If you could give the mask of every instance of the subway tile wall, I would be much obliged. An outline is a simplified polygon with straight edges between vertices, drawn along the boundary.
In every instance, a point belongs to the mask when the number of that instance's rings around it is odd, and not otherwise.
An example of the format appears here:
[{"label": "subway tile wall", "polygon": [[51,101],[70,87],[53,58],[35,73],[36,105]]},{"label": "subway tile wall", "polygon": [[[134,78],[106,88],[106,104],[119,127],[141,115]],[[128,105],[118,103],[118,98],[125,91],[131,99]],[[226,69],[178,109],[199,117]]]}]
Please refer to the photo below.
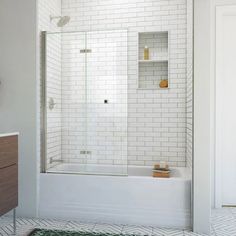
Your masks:
[{"label": "subway tile wall", "polygon": [[150,60],[157,59],[166,59],[168,56],[168,32],[161,32],[156,33],[154,32],[152,33],[140,33],[139,36],[139,60],[143,60],[144,59],[144,55],[143,50],[145,46],[148,46],[149,50],[149,58]]},{"label": "subway tile wall", "polygon": [[193,124],[192,120],[193,116],[193,0],[188,0],[187,3],[187,97],[187,104],[186,102],[187,110],[187,118],[186,143],[186,155],[187,167],[192,168],[192,158],[193,152],[192,154],[193,128]]},{"label": "subway tile wall", "polygon": [[[47,105],[47,129],[46,133],[47,137],[46,153],[47,157],[46,162],[48,167],[54,165],[50,161],[51,159],[56,160],[61,159],[61,106],[61,45],[61,40],[60,35],[49,35],[47,40],[48,44],[47,57]],[[40,56],[39,61],[45,60],[44,59],[42,31],[58,31],[55,21],[50,22],[50,15],[55,16],[61,16],[61,0],[40,0],[38,2],[39,24],[38,22],[39,30],[38,34],[40,45]],[[53,98],[56,104],[54,109],[52,110],[49,109],[48,104],[50,98]],[[44,72],[43,63],[40,63],[40,78],[43,79]],[[43,119],[42,114],[43,114],[42,110],[43,108],[41,105],[41,120]],[[41,81],[40,88],[42,92],[42,79]],[[42,99],[40,103],[42,106]]]},{"label": "subway tile wall", "polygon": [[125,165],[127,165],[127,81],[127,30],[114,30],[110,31],[95,31],[87,33],[87,48],[92,50],[87,55],[87,126],[87,149],[90,153],[87,157],[87,163]]},{"label": "subway tile wall", "polygon": [[[117,30],[115,31],[97,31],[85,33],[68,33],[62,34],[62,157],[65,162],[76,163],[103,164],[112,164],[127,165],[127,31],[123,30]],[[86,54],[82,52],[86,48],[92,51]]]},{"label": "subway tile wall", "polygon": [[[63,28],[63,31],[91,31],[119,29],[128,29],[128,78],[127,82],[128,88],[127,99],[128,103],[128,130],[127,134],[128,138],[128,164],[135,165],[152,165],[159,161],[166,161],[172,166],[186,166],[186,145],[187,141],[186,136],[186,128],[187,114],[186,109],[187,94],[190,96],[187,92],[187,0],[120,0],[116,1],[108,0],[62,0],[62,15],[67,15],[71,16],[71,22]],[[138,90],[138,32],[151,32],[155,31],[169,31],[169,47],[170,53],[169,70],[170,89],[166,90]],[[119,164],[121,160],[120,155],[114,155],[115,152],[100,153],[107,157],[101,160],[99,156],[95,155],[88,160],[94,163],[100,163]],[[63,137],[63,144],[69,145],[63,151],[63,156],[69,149],[78,154],[81,149],[81,145],[70,145],[70,141],[75,130],[67,131]],[[76,72],[75,67],[77,67],[77,71],[68,81],[62,68],[62,80],[66,83],[69,89],[66,93],[74,94],[74,88],[69,81],[83,73],[76,64],[71,63],[69,66],[71,70]],[[114,122],[104,119],[105,123],[96,119],[96,127],[104,134],[109,130],[119,129],[119,127],[114,127]],[[94,104],[90,102],[89,107],[84,109],[90,109],[90,116],[99,117],[102,110]],[[98,84],[90,82],[92,90],[96,94]],[[101,143],[100,150],[105,147],[101,136]],[[83,108],[79,108],[78,112],[82,117]],[[112,107],[108,107],[106,113],[112,112]],[[67,62],[66,56],[62,60],[62,64]],[[115,138],[119,131],[115,132],[112,131]],[[67,98],[62,93],[62,101]],[[78,160],[83,161],[82,157],[77,156]],[[73,118],[70,123],[73,127]],[[105,91],[110,91],[108,86]],[[88,62],[88,70],[91,69]],[[192,86],[188,83],[189,89]],[[88,137],[93,136],[92,132]],[[79,85],[82,90],[83,85]],[[113,144],[106,143],[108,146]],[[118,123],[124,122],[119,120]],[[92,146],[88,145],[93,150]]]},{"label": "subway tile wall", "polygon": [[[167,62],[168,56],[168,32],[159,32],[157,33],[154,32],[150,33],[140,33],[139,36],[139,65],[138,84],[139,88],[144,89],[159,89],[159,84],[161,80],[168,79],[168,60]],[[144,49],[147,45],[149,52],[149,60],[165,60],[167,61],[149,63],[151,62],[144,61]]]},{"label": "subway tile wall", "polygon": [[87,121],[86,119],[87,115],[86,92],[86,79],[85,54],[80,53],[80,50],[85,48],[86,40],[86,35],[83,33],[67,33],[62,35],[62,61],[63,59],[62,68],[62,136],[62,152],[63,160],[67,162],[78,162],[82,163],[86,162],[86,155],[82,155],[82,151],[86,151],[87,136]]},{"label": "subway tile wall", "polygon": [[159,85],[161,80],[169,79],[168,78],[168,62],[166,61],[164,62],[154,62],[150,63],[143,62],[139,64],[139,76],[138,74],[139,85],[138,85],[140,89],[159,89]]}]

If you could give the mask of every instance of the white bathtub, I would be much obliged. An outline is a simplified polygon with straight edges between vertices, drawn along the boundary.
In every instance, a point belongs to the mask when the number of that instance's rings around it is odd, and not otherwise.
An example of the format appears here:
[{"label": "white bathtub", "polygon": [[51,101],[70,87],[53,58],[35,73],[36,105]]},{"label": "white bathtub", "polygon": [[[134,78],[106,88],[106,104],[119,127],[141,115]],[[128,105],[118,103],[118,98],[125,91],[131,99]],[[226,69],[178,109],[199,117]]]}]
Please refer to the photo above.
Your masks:
[{"label": "white bathtub", "polygon": [[[82,166],[74,164],[62,164],[49,171],[56,173],[40,174],[40,186],[39,215],[40,217],[68,219],[73,219],[106,223],[140,225],[180,228],[186,228],[190,227],[191,219],[190,209],[191,201],[191,183],[190,176],[186,168],[176,168],[172,170],[171,178],[165,179],[155,178],[151,177],[151,167],[139,167],[129,166],[128,171],[128,176],[112,176],[90,175],[81,175],[73,174],[81,170]],[[96,170],[98,174],[105,170],[104,168],[116,168],[113,166],[100,166],[100,170]],[[94,169],[99,167],[96,166],[89,166]],[[61,174],[67,172],[72,174]]]}]

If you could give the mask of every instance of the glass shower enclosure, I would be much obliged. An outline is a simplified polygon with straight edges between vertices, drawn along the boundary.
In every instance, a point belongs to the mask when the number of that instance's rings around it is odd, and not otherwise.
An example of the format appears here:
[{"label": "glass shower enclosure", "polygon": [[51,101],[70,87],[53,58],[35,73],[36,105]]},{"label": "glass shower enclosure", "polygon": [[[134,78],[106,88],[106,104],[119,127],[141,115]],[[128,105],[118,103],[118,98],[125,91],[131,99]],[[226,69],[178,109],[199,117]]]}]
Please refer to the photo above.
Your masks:
[{"label": "glass shower enclosure", "polygon": [[108,175],[127,175],[127,30],[113,30],[111,31],[75,32],[43,32],[42,55],[42,100],[41,104],[42,124],[41,134],[42,152],[42,157],[41,166],[42,172],[57,173],[95,174]]}]

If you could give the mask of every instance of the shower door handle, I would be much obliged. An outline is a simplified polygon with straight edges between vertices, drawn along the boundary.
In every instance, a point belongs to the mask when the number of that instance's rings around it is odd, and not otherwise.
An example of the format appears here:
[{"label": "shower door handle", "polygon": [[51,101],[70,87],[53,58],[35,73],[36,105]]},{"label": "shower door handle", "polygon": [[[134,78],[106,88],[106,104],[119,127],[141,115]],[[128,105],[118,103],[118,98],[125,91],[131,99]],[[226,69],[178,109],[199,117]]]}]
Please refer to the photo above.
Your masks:
[{"label": "shower door handle", "polygon": [[93,51],[90,49],[82,49],[81,48],[80,53],[91,53]]}]

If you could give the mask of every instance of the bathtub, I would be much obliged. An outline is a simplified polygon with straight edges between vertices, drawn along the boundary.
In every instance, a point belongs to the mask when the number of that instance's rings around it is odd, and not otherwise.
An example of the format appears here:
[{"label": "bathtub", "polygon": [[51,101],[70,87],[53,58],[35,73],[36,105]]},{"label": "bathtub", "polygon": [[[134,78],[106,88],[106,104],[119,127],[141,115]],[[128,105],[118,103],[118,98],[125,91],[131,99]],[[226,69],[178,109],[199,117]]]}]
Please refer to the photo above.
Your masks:
[{"label": "bathtub", "polygon": [[[75,173],[82,172],[86,168],[90,168],[99,174],[103,172],[109,168],[120,173],[119,166],[86,166],[75,164],[60,164],[54,168],[50,169],[50,173],[40,173],[39,217],[46,218],[67,219],[104,223],[121,224],[140,225],[179,228],[189,228],[191,224],[191,213],[190,209],[191,203],[191,179],[187,168],[174,168],[171,172],[171,178],[165,179],[155,178],[151,177],[152,167],[144,167],[128,166],[128,176],[79,175]],[[66,172],[71,174],[61,174]]]}]

